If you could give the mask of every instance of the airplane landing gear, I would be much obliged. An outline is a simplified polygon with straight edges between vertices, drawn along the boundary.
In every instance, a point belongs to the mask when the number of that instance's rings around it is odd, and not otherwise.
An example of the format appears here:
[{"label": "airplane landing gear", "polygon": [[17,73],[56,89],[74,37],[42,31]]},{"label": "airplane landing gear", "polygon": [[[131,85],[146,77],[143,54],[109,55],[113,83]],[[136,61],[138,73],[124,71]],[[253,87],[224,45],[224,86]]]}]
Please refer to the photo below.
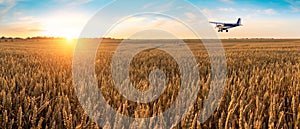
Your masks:
[{"label": "airplane landing gear", "polygon": [[222,31],[229,32],[229,30],[225,29],[219,29],[218,32],[224,32]]}]

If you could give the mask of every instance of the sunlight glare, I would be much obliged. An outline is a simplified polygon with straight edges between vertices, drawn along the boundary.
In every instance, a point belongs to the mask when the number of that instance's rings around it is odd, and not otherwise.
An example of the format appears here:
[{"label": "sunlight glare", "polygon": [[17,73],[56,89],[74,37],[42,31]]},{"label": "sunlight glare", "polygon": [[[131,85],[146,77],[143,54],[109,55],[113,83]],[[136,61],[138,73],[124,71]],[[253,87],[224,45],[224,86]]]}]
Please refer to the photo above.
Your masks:
[{"label": "sunlight glare", "polygon": [[73,42],[73,38],[71,37],[67,37],[65,38],[67,42],[68,43],[72,43]]}]

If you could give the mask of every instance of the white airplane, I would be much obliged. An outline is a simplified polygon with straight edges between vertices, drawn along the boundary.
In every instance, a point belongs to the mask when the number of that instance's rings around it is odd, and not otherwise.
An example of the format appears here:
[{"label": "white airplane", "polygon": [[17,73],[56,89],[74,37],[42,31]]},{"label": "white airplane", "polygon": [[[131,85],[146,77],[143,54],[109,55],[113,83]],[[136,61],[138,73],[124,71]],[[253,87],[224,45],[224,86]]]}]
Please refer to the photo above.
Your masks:
[{"label": "white airplane", "polygon": [[209,23],[216,24],[216,28],[218,28],[218,32],[223,32],[224,31],[228,32],[228,29],[240,26],[242,26],[241,22],[241,18],[239,18],[237,22],[238,23],[229,23],[215,22],[211,22]]}]

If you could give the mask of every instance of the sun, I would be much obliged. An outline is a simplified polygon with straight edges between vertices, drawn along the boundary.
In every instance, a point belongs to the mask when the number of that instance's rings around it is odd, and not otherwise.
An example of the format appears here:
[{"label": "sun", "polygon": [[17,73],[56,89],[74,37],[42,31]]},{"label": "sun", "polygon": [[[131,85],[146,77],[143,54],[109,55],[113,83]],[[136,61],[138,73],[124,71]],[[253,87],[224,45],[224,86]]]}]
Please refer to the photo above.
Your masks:
[{"label": "sun", "polygon": [[75,39],[74,38],[70,36],[65,38],[67,41],[67,42],[71,42]]},{"label": "sun", "polygon": [[66,36],[65,39],[66,40],[66,44],[73,44],[75,41],[75,37],[70,36]]}]

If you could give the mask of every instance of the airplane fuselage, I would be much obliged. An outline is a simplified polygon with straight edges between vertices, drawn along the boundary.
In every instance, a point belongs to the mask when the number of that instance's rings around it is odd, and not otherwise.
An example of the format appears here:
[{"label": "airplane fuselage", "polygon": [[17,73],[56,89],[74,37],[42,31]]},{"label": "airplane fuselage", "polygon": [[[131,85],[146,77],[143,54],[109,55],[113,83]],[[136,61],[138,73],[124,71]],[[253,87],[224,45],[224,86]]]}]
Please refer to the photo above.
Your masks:
[{"label": "airplane fuselage", "polygon": [[229,23],[215,22],[211,22],[209,23],[216,24],[216,28],[218,28],[218,32],[223,32],[224,31],[228,32],[228,29],[236,27],[241,26],[241,19],[239,18],[237,22],[238,23]]},{"label": "airplane fuselage", "polygon": [[236,27],[240,25],[236,24],[224,24],[224,26],[229,27]]}]

